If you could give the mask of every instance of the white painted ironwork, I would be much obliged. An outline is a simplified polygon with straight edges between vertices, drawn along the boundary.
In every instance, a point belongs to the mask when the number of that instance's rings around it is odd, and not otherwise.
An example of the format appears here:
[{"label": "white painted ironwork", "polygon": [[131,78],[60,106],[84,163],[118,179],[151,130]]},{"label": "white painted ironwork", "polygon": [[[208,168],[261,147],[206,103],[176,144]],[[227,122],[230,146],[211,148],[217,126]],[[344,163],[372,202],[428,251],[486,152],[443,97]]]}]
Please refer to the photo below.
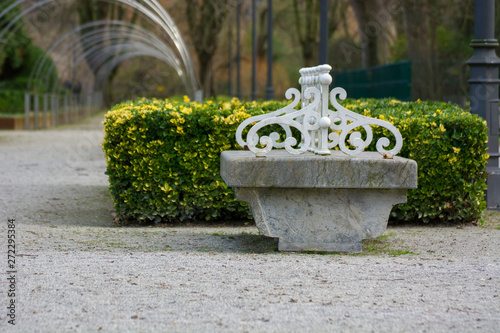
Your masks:
[{"label": "white painted ironwork", "polygon": [[[314,67],[301,69],[299,82],[301,86],[301,92],[294,88],[287,89],[285,97],[294,100],[284,108],[265,114],[249,118],[240,124],[236,132],[236,138],[239,145],[247,148],[258,156],[264,156],[275,147],[284,148],[291,154],[299,154],[309,151],[322,155],[331,154],[331,150],[338,146],[340,150],[351,156],[359,155],[373,141],[373,133],[371,125],[381,126],[391,132],[395,141],[394,148],[386,150],[392,142],[386,137],[379,138],[376,144],[377,151],[386,158],[391,158],[401,150],[403,142],[400,132],[389,122],[360,115],[345,108],[339,103],[338,99],[343,100],[348,96],[344,88],[336,87],[330,93],[329,88],[332,78],[330,74],[331,66],[327,65],[321,65]],[[282,128],[284,138],[276,131],[268,135],[259,136],[258,131],[271,124]],[[292,127],[300,133],[300,142],[292,134]],[[249,127],[245,142],[242,136],[247,127]],[[335,110],[329,110],[329,100]],[[296,109],[300,101],[302,108]]]}]

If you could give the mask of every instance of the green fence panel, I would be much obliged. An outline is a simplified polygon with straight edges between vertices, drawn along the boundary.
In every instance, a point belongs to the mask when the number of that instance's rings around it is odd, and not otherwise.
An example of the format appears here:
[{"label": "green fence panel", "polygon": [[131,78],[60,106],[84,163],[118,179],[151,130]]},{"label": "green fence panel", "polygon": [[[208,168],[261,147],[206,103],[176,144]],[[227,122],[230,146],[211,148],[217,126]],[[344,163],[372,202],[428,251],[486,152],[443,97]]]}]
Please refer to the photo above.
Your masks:
[{"label": "green fence panel", "polygon": [[333,73],[333,86],[344,88],[347,92],[348,97],[353,98],[385,98],[392,97],[400,100],[407,101],[411,100],[411,60],[407,60],[385,65],[353,70],[340,71]]}]

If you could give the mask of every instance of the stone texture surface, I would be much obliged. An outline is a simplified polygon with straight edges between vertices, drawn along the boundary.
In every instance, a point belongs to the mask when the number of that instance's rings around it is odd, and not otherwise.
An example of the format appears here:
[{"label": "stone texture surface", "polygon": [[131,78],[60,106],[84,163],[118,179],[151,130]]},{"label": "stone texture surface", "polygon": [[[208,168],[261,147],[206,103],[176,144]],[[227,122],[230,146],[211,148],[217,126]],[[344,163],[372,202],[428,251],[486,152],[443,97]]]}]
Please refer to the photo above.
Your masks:
[{"label": "stone texture surface", "polygon": [[266,157],[256,157],[253,153],[245,151],[225,151],[221,157],[221,175],[227,185],[235,188],[238,200],[248,202],[257,226],[263,235],[279,238],[279,251],[314,251],[357,252],[361,251],[362,240],[377,237],[385,231],[390,213],[394,205],[406,202],[406,189],[417,187],[417,166],[415,161],[397,157],[393,159],[385,159],[377,153],[364,153],[356,157],[350,157],[340,152],[327,156],[318,156],[313,154],[291,155],[282,151],[273,151]]},{"label": "stone texture surface", "polygon": [[339,151],[334,151],[331,155],[321,156],[310,153],[299,155],[291,155],[284,151],[275,150],[268,153],[267,157],[256,157],[251,151],[224,151],[221,156],[221,176],[229,187],[261,187],[334,188],[417,188],[417,165],[415,161],[399,157],[391,159],[384,159],[380,154],[372,152],[364,152],[354,158]]},{"label": "stone texture surface", "polygon": [[362,240],[377,237],[385,231],[389,215],[393,206],[406,201],[406,190],[400,189],[369,190],[363,189],[342,189],[252,188],[238,188],[236,191],[238,200],[248,202],[257,226],[263,235],[279,238],[279,251],[323,251],[356,252],[361,251]]}]

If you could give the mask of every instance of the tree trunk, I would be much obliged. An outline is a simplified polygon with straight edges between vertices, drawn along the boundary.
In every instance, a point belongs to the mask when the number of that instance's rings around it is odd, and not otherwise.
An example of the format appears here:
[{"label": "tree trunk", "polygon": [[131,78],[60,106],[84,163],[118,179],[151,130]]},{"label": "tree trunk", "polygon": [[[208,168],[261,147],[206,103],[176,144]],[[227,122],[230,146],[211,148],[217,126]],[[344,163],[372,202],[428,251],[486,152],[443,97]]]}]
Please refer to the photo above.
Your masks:
[{"label": "tree trunk", "polygon": [[383,4],[381,0],[372,0],[368,1],[362,0],[350,0],[351,7],[352,7],[358,24],[359,32],[361,39],[361,53],[362,67],[366,67],[378,65],[380,63],[378,54],[379,38],[381,39],[386,32],[387,26],[377,18],[383,11]]},{"label": "tree trunk", "polygon": [[319,0],[293,0],[293,8],[295,20],[297,28],[296,32],[298,37],[302,55],[305,67],[309,67],[317,65],[318,59],[319,37]]},{"label": "tree trunk", "polygon": [[436,86],[434,78],[433,62],[436,55],[435,26],[432,22],[431,5],[428,0],[404,0],[403,5],[405,26],[405,30],[407,38],[407,49],[409,57],[412,62],[412,99],[436,99]]},{"label": "tree trunk", "polygon": [[186,16],[188,23],[190,36],[197,56],[199,68],[199,75],[203,90],[203,95],[207,97],[215,95],[215,88],[213,85],[213,60],[218,44],[218,39],[221,27],[227,16],[230,8],[229,4],[229,0],[186,0]]}]

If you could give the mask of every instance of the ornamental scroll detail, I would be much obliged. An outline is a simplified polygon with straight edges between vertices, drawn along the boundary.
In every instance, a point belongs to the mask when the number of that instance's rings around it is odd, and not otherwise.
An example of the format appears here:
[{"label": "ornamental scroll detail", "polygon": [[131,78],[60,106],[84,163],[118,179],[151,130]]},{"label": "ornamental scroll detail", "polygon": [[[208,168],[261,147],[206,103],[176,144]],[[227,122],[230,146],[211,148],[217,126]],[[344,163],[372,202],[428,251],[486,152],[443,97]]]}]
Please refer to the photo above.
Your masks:
[{"label": "ornamental scroll detail", "polygon": [[[343,100],[348,96],[344,88],[336,87],[330,93],[329,88],[332,78],[330,74],[331,66],[327,65],[321,65],[316,67],[304,68],[299,71],[301,75],[299,82],[301,86],[301,91],[292,87],[286,91],[285,97],[292,102],[284,108],[265,114],[248,118],[240,124],[236,132],[236,138],[239,145],[247,148],[258,156],[264,156],[274,148],[284,148],[291,154],[299,154],[309,151],[322,155],[332,154],[330,150],[338,146],[341,151],[351,156],[359,155],[373,141],[373,133],[371,125],[380,126],[388,130],[392,135],[395,142],[392,149],[386,150],[392,143],[387,137],[379,138],[376,144],[377,151],[386,158],[393,158],[401,149],[404,142],[398,129],[389,122],[360,115],[345,108],[339,104],[338,99]],[[275,131],[268,135],[259,136],[258,131],[272,124],[282,129],[281,135]],[[243,132],[249,127],[245,142],[242,137]],[[292,132],[300,132],[300,139],[293,137]],[[329,100],[335,111],[329,109]],[[297,110],[296,106],[301,102],[301,108]]]}]

